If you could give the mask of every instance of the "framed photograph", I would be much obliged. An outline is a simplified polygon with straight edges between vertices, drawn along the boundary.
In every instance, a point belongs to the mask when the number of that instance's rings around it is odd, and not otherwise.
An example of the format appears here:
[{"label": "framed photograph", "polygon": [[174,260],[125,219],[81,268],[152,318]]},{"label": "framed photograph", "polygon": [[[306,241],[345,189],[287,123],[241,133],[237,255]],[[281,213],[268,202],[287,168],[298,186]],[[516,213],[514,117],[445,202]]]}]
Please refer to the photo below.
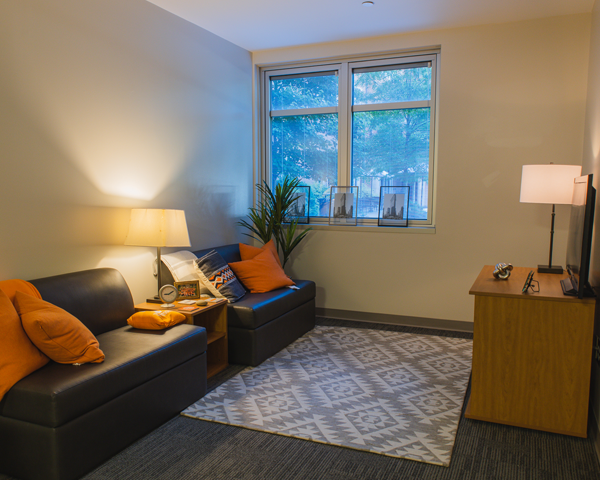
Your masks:
[{"label": "framed photograph", "polygon": [[357,225],[357,213],[358,191],[358,186],[332,186],[330,194],[329,225]]},{"label": "framed photograph", "polygon": [[175,282],[174,285],[178,291],[178,295],[177,300],[194,299],[200,298],[200,286],[199,281],[186,281],[182,282]]},{"label": "framed photograph", "polygon": [[298,186],[294,191],[294,196],[297,196],[297,198],[290,207],[284,220],[286,223],[290,223],[295,220],[300,224],[308,224],[310,215],[309,213],[310,197],[310,186]]},{"label": "framed photograph", "polygon": [[378,224],[380,226],[387,226],[408,227],[408,215],[410,186],[380,186],[380,193]]}]

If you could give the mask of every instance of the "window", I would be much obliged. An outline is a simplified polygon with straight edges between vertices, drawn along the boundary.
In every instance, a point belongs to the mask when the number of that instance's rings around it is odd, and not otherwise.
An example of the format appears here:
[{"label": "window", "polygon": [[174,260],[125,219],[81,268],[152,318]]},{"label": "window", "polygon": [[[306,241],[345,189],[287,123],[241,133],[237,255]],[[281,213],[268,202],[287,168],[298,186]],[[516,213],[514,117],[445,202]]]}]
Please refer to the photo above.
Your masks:
[{"label": "window", "polygon": [[411,225],[432,224],[432,209],[436,74],[437,53],[389,58],[346,60],[330,64],[298,67],[268,67],[262,71],[263,91],[263,176],[274,186],[287,175],[301,178],[301,184],[311,186],[310,216],[318,222],[328,217],[330,186],[359,186],[358,217],[361,224],[374,224],[378,216],[380,190],[381,186],[410,186],[409,220]]}]

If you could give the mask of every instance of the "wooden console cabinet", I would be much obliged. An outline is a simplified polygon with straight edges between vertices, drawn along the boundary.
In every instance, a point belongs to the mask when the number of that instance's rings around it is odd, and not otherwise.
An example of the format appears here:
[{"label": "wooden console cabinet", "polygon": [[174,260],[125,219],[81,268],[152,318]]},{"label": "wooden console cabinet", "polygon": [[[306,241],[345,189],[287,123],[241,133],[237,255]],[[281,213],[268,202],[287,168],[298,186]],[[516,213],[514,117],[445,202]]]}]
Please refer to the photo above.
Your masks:
[{"label": "wooden console cabinet", "polygon": [[[515,268],[507,281],[492,278],[493,266],[484,266],[469,293],[475,296],[473,359],[471,393],[465,417],[474,419],[582,437],[587,437],[587,423],[592,356],[595,298],[579,299],[563,295],[560,282],[566,275],[540,274],[533,268]],[[522,294],[522,288],[530,270],[535,270],[534,279],[539,281],[540,292]]]}]

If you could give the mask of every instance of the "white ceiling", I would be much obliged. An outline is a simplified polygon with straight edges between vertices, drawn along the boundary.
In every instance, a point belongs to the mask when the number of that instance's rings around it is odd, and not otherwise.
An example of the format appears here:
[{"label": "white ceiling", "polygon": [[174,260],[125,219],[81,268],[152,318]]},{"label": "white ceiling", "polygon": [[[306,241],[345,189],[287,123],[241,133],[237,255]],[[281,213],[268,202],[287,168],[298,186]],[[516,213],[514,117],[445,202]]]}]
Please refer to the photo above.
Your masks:
[{"label": "white ceiling", "polygon": [[147,0],[154,4],[250,51],[359,38],[407,32],[507,22],[591,12],[595,0],[374,0],[374,6],[365,7],[360,0]]}]

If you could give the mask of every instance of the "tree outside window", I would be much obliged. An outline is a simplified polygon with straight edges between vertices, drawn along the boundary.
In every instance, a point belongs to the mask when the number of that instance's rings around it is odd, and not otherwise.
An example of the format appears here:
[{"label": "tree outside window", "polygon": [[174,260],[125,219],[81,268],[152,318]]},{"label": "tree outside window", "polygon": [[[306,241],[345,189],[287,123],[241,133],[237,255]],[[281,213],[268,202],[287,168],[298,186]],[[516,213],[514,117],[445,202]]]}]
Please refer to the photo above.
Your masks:
[{"label": "tree outside window", "polygon": [[432,137],[435,113],[435,68],[437,56],[432,54],[418,57],[393,58],[388,60],[348,61],[322,68],[310,67],[288,70],[265,70],[264,78],[267,89],[268,135],[265,135],[269,180],[273,186],[289,175],[301,179],[300,183],[311,187],[310,214],[312,218],[328,216],[330,186],[359,186],[358,217],[367,223],[378,216],[380,186],[410,186],[410,220],[412,224],[431,222],[431,200],[433,152]]}]

